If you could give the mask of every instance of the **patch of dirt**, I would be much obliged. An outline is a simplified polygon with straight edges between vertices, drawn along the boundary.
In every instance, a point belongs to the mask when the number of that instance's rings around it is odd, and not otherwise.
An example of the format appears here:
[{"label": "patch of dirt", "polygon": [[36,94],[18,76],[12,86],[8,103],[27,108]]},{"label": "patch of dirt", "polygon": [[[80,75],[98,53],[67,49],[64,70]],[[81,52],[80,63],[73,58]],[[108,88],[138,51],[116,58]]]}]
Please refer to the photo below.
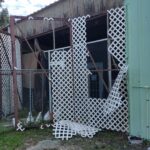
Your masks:
[{"label": "patch of dirt", "polygon": [[25,147],[31,147],[31,145],[35,145],[36,143],[37,142],[33,140],[35,139],[29,138],[31,139],[26,140],[25,145],[24,143]]},{"label": "patch of dirt", "polygon": [[71,146],[65,145],[67,146],[61,146],[57,149],[60,150],[83,150],[80,146],[70,145]]},{"label": "patch of dirt", "polygon": [[[39,142],[34,146],[32,145],[35,144],[34,141],[30,140],[27,142],[26,140],[26,143],[28,143],[27,147],[29,147],[25,150],[146,150],[149,146],[150,148],[150,142],[143,142],[142,144],[136,145],[131,145],[128,140],[127,135],[121,133],[111,132],[100,132],[91,139],[87,138],[82,138],[78,136],[73,137],[73,138],[68,140],[64,140],[54,139],[54,137],[50,137],[50,139],[41,141]],[[29,146],[30,144],[30,147]]]},{"label": "patch of dirt", "polygon": [[38,141],[37,145],[27,148],[27,150],[57,150],[60,146],[60,141],[56,140],[44,140],[39,142]]},{"label": "patch of dirt", "polygon": [[[32,146],[28,148],[25,150],[83,150],[80,146],[74,145],[62,145],[62,142],[61,142],[57,140],[44,140],[39,142],[34,146],[33,146]],[[25,145],[29,146],[30,145],[27,145],[32,143],[32,145],[33,145],[33,142],[29,141],[31,142],[28,142],[28,144]]]}]

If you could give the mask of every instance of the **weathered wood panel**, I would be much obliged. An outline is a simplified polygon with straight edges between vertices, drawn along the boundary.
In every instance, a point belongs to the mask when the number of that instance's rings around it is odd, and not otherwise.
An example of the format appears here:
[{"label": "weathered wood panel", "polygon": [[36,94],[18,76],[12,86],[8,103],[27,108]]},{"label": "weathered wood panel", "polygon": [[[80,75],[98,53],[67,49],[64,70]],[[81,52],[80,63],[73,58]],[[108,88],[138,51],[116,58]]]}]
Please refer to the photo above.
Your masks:
[{"label": "weathered wood panel", "polygon": [[[124,0],[61,0],[57,2],[38,12],[33,14],[32,16],[54,17],[64,18],[72,18],[84,15],[89,14],[92,16],[101,14],[101,13],[105,12],[109,9],[122,6]],[[18,24],[26,37],[30,37],[51,30],[51,23],[46,21],[33,21],[29,20],[31,21],[23,21]],[[61,27],[65,25],[63,22],[55,22],[55,26],[56,28]],[[16,29],[16,32],[18,36],[21,36],[20,32]]]}]

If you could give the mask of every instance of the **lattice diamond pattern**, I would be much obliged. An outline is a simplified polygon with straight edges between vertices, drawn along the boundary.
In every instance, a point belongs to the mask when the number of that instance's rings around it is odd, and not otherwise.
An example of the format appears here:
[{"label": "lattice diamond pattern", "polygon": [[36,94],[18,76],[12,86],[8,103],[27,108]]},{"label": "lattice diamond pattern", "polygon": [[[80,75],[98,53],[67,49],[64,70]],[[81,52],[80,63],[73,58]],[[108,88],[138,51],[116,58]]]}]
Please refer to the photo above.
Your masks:
[{"label": "lattice diamond pattern", "polygon": [[105,124],[107,123],[106,121],[106,117],[104,116],[103,107],[105,103],[106,99],[102,99],[98,98],[100,99],[94,98],[89,98],[87,99],[88,103],[87,111],[86,113],[88,117],[88,121],[87,124],[92,127],[94,127],[100,129],[105,128]]},{"label": "lattice diamond pattern", "polygon": [[89,16],[82,16],[84,17],[80,17],[73,19],[72,20],[72,33],[73,51],[73,61],[74,79],[74,90],[75,108],[75,120],[78,122],[82,123],[87,124],[88,120],[87,112],[88,100],[87,102],[88,94],[88,79],[89,71],[87,68],[87,56],[88,56],[87,52],[86,33],[86,18]]},{"label": "lattice diamond pattern", "polygon": [[82,45],[86,46],[86,19],[90,16],[88,15],[86,16],[84,16],[72,19],[71,21],[72,25],[72,40],[73,46],[75,46],[79,44],[80,46]]},{"label": "lattice diamond pattern", "polygon": [[[52,60],[51,58],[51,63],[54,65],[51,65],[52,73],[51,80],[52,78],[52,95],[53,105],[54,121],[67,120],[65,119],[73,120],[74,109],[73,97],[73,87],[72,80],[73,82],[72,71],[72,55],[71,50],[67,51],[63,50],[64,51],[55,51],[51,54]],[[64,63],[60,63],[62,64],[52,63],[53,62],[60,62],[60,61]]]},{"label": "lattice diamond pattern", "polygon": [[[126,43],[125,34],[126,29],[125,18],[125,7],[121,7],[123,8],[110,9],[112,10],[108,11],[109,19],[109,27],[108,34],[112,40],[108,50],[113,57],[118,61],[118,67],[122,70],[123,68],[127,68],[126,61],[127,56],[126,53],[125,41]],[[111,124],[111,129],[119,131],[120,127],[121,129],[121,131],[128,131],[128,104],[127,87],[126,80],[127,74],[127,70],[125,69],[126,71],[121,73],[124,73],[124,76],[122,76],[122,81],[121,79],[119,88],[120,98],[120,106],[117,110],[117,114],[115,110],[114,115],[110,115],[109,118],[106,128],[109,128],[109,124]]]},{"label": "lattice diamond pattern", "polygon": [[112,42],[108,49],[109,52],[118,60],[119,64],[119,68],[120,68],[124,65],[126,64],[126,60],[125,45],[125,28],[126,30],[125,21],[125,7],[121,7],[123,8],[110,9],[112,10],[108,11],[109,19],[109,25],[110,25],[109,27],[108,34],[113,41]]},{"label": "lattice diamond pattern", "polygon": [[92,126],[93,127],[101,129],[102,128],[106,128],[106,129],[119,131],[126,132],[128,129],[128,105],[127,100],[123,98],[126,95],[122,95],[120,91],[120,87],[122,87],[122,82],[126,76],[126,74],[127,68],[124,68],[124,69],[120,71],[118,75],[110,93],[107,99],[103,99],[89,98],[87,99],[88,103],[88,110],[86,114],[87,114],[89,118],[88,125]]},{"label": "lattice diamond pattern", "polygon": [[62,140],[66,139],[67,141],[70,137],[71,139],[73,135],[78,135],[76,134],[83,136],[81,137],[85,137],[92,138],[98,131],[98,129],[94,128],[84,125],[83,125],[79,123],[74,122],[66,120],[62,120],[62,121],[55,123],[54,128],[54,133],[53,133],[55,136],[55,138],[61,138]]},{"label": "lattice diamond pattern", "polygon": [[[4,110],[2,110],[5,116],[8,114],[13,112],[14,110],[14,103],[12,98],[13,96],[12,77],[10,69],[11,69],[12,65],[12,56],[11,43],[11,39],[9,35],[6,35],[1,33],[1,35],[3,42],[6,51],[4,51],[4,49],[2,45],[2,43],[0,40],[0,44],[1,56],[0,54],[1,61],[1,65],[2,73],[8,74],[6,75],[2,75],[2,109]],[[20,70],[21,66],[21,62],[20,49],[20,44],[18,40],[16,38],[16,48],[17,66]],[[17,83],[19,87],[18,89],[19,89],[20,96],[22,95],[21,92],[21,77],[17,77]],[[8,60],[9,58],[9,60],[11,67],[9,65]],[[6,55],[7,53],[7,57]],[[8,55],[8,59],[7,58]]]},{"label": "lattice diamond pattern", "polygon": [[120,37],[124,37],[125,39],[125,7],[121,7],[121,8],[112,9],[108,10],[109,18],[109,24],[110,26],[109,25],[108,35],[114,39],[115,38]]},{"label": "lattice diamond pattern", "polygon": [[6,49],[6,51],[4,51],[1,40],[0,42],[0,46],[1,52],[0,58],[1,56],[1,69],[6,71],[2,71],[2,73],[6,73],[10,75],[2,75],[2,109],[4,110],[2,110],[4,114],[5,115],[9,114],[11,111],[11,102],[12,90],[11,92],[12,88],[12,84],[11,82],[12,80],[10,74],[10,67],[7,60],[6,54],[6,52],[9,59],[11,63],[12,59],[11,50],[11,41],[10,36],[3,34],[1,34],[2,40],[3,38],[3,43]]},{"label": "lattice diamond pattern", "polygon": [[109,114],[113,113],[116,109],[119,109],[117,108],[121,105],[122,101],[121,103],[122,96],[119,91],[121,83],[121,82],[124,78],[124,73],[126,76],[127,68],[122,68],[119,73],[112,88],[112,90],[111,90],[109,95],[104,106],[104,112],[105,114]]},{"label": "lattice diamond pattern", "polygon": [[[110,26],[108,33],[112,39],[112,43],[109,47],[108,51],[118,60],[119,64],[120,71],[111,91],[107,99],[103,99],[89,98],[88,93],[88,76],[90,72],[87,68],[87,58],[88,54],[86,48],[86,20],[87,16],[79,17],[71,20],[72,24],[72,35],[73,49],[68,51],[54,51],[51,56],[52,58],[51,60],[53,65],[51,65],[52,69],[52,97],[53,101],[54,121],[69,120],[88,125],[89,126],[101,129],[102,128],[125,132],[128,131],[128,105],[126,83],[126,71],[127,73],[125,46],[125,11],[124,7],[122,8],[112,9],[108,12],[109,16]],[[59,61],[63,62],[64,65],[60,65]]]}]

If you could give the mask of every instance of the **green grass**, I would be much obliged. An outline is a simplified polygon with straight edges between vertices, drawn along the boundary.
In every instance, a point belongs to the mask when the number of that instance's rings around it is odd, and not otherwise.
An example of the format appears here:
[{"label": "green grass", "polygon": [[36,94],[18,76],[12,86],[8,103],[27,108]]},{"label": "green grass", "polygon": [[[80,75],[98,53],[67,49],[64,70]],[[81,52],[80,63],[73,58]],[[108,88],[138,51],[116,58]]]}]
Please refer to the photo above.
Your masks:
[{"label": "green grass", "polygon": [[0,150],[15,150],[20,147],[20,149],[24,147],[24,146],[25,141],[31,140],[32,141],[31,145],[32,144],[44,139],[49,138],[52,132],[52,130],[50,129],[46,129],[42,130],[38,129],[33,129],[22,132],[15,132],[17,131],[10,129],[12,130],[7,131],[7,132],[5,131],[0,133]]},{"label": "green grass", "polygon": [[[150,146],[150,142],[146,141],[141,145],[131,145],[128,143],[127,136],[126,134],[108,131],[102,131],[104,132],[100,132],[94,136],[95,137],[91,139],[87,138],[83,138],[79,136],[75,136],[71,139],[62,141],[60,146],[68,147],[65,149],[69,150],[73,150],[72,147],[79,147],[78,149],[87,150],[143,150],[148,149],[146,148]],[[40,128],[27,130],[23,132],[18,132],[16,131],[12,128],[5,128],[2,126],[0,126],[0,150],[24,150],[27,148],[26,147],[34,145],[38,142],[42,140],[50,139],[54,139],[54,136],[52,134],[52,128],[48,129],[41,130],[39,129]],[[3,122],[0,122],[0,125],[3,125]],[[58,140],[59,139],[55,139],[56,140]],[[74,150],[77,150],[75,149],[73,149]]]}]

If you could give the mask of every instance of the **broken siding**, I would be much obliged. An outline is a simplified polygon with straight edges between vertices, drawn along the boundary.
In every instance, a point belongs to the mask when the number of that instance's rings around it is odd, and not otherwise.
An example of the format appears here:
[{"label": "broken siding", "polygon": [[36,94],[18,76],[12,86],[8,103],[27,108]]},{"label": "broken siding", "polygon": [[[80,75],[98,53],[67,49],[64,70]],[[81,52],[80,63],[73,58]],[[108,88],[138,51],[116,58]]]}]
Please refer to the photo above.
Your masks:
[{"label": "broken siding", "polygon": [[[89,14],[92,16],[98,15],[102,13],[107,11],[109,9],[121,6],[123,5],[123,0],[60,0],[60,1],[55,3],[44,9],[32,15],[33,16],[51,17],[66,18],[72,18]],[[19,23],[20,28],[22,29],[25,36],[28,37],[34,36],[51,30],[51,23],[46,21],[33,21],[29,20],[31,21],[23,21]],[[57,28],[65,26],[65,23],[63,22],[57,22],[59,21],[55,22],[55,27]],[[17,29],[17,35],[21,36],[20,32]]]}]

